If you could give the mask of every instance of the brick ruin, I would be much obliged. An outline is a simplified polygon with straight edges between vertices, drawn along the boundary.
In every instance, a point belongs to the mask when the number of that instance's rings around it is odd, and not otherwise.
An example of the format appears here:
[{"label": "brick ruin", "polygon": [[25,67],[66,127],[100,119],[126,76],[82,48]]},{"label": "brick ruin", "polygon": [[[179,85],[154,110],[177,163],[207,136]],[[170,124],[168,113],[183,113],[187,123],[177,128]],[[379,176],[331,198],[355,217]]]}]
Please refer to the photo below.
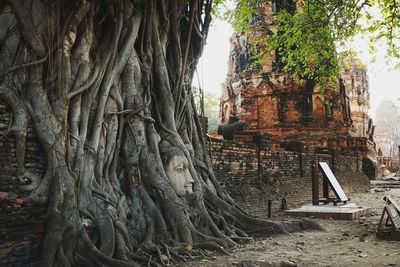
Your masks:
[{"label": "brick ruin", "polygon": [[[22,203],[21,198],[26,197],[26,192],[19,191],[20,182],[16,176],[16,162],[15,153],[16,149],[14,136],[9,132],[12,118],[11,111],[0,99],[0,215],[0,266],[8,267],[15,266],[38,266],[42,238],[44,232],[46,207],[35,205]],[[25,164],[26,168],[35,173],[43,176],[46,169],[46,157],[40,145],[39,141],[33,128],[29,127],[26,139],[26,153]]]},{"label": "brick ruin", "polygon": [[369,117],[368,112],[370,108],[370,100],[369,85],[366,67],[358,60],[356,56],[350,53],[343,57],[340,63],[341,65],[341,79],[342,79],[346,94],[349,100],[349,105],[351,121],[351,126],[349,130],[349,134],[359,140],[362,140],[363,145],[359,148],[363,157],[363,169],[364,171],[370,179],[377,179],[381,176],[379,163],[377,158],[378,156],[375,129],[377,124],[373,125],[373,120]]},{"label": "brick ruin", "polygon": [[381,151],[381,156],[390,157],[398,157],[398,147],[400,144],[400,129],[398,121],[399,115],[398,107],[391,101],[385,100],[379,104],[377,109],[376,116],[376,122],[375,141],[378,147]]},{"label": "brick ruin", "polygon": [[281,5],[279,1],[265,1],[262,7],[263,13],[254,21],[249,33],[241,34],[236,33],[231,39],[231,51],[229,59],[227,80],[223,86],[220,107],[220,120],[224,124],[220,126],[220,133],[227,139],[235,141],[255,142],[261,138],[265,144],[274,149],[298,152],[351,155],[355,156],[361,153],[363,170],[370,179],[375,179],[378,174],[375,145],[373,138],[373,125],[368,116],[369,102],[369,91],[366,70],[355,58],[347,57],[342,62],[342,77],[338,81],[336,86],[323,88],[310,80],[300,84],[295,82],[289,73],[283,72],[279,60],[279,54],[273,53],[258,66],[254,66],[252,57],[250,53],[250,44],[255,38],[274,30],[273,14],[280,8],[288,8],[290,12],[295,12],[293,1],[285,1],[286,5]]},{"label": "brick ruin", "polygon": [[231,40],[231,50],[228,68],[228,76],[222,92],[220,115],[222,123],[227,123],[230,117],[234,116],[247,123],[247,132],[272,135],[278,143],[305,140],[311,141],[322,138],[314,138],[318,136],[323,136],[329,139],[340,137],[344,137],[348,134],[351,123],[349,104],[349,99],[346,95],[343,82],[337,88],[321,88],[311,80],[301,84],[296,84],[288,73],[281,71],[279,60],[275,54],[256,67],[252,66],[252,58],[249,51],[250,42],[261,35],[266,34],[274,28],[274,22],[271,16],[277,8],[275,2],[265,1],[264,12],[254,23],[250,32],[245,34],[235,34]]},{"label": "brick ruin", "polygon": [[296,208],[306,204],[311,204],[312,194],[310,164],[313,160],[327,162],[346,193],[363,192],[369,189],[369,180],[362,170],[362,154],[352,155],[345,155],[336,153],[330,154],[322,154],[310,152],[298,152],[278,150],[260,144],[225,140],[221,139],[209,138],[207,143],[209,147],[210,155],[214,170],[218,179],[240,207],[252,215],[263,218],[267,217],[267,201],[272,200],[272,211],[276,212],[286,208]]},{"label": "brick ruin", "polygon": [[350,110],[350,116],[352,121],[352,125],[351,129],[356,137],[365,137],[369,138],[368,134],[369,126],[369,117],[368,112],[370,108],[370,100],[369,85],[366,67],[353,55],[349,54],[341,60],[341,76],[346,90],[346,94],[349,100]]},{"label": "brick ruin", "polygon": [[382,167],[383,171],[387,170],[393,172],[399,171],[400,167],[399,161],[400,153],[400,129],[398,119],[400,114],[397,106],[393,102],[388,100],[383,100],[378,106],[375,118],[376,124],[376,128],[374,136],[378,151],[378,160]]}]

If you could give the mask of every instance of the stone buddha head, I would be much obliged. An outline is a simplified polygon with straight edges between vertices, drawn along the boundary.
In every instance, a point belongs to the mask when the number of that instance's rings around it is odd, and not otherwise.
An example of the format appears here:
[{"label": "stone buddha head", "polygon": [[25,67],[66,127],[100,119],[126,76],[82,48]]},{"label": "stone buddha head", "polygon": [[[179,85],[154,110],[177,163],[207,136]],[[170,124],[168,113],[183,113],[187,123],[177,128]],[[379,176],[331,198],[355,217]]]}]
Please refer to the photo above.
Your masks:
[{"label": "stone buddha head", "polygon": [[160,155],[163,163],[164,169],[171,183],[171,184],[178,196],[184,196],[189,194],[193,194],[193,185],[194,181],[188,169],[188,161],[186,157],[183,152],[179,149],[172,146],[169,142],[165,140],[160,140],[159,145]]}]

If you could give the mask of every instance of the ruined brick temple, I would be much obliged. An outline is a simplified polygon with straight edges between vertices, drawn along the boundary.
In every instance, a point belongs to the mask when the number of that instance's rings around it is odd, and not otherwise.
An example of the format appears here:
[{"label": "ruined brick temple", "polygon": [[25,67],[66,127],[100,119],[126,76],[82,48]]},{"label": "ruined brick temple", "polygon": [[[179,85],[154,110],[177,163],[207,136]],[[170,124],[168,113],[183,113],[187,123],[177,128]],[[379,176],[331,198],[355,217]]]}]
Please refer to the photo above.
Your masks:
[{"label": "ruined brick temple", "polygon": [[365,137],[369,138],[373,137],[368,135],[373,135],[371,127],[369,124],[369,119],[368,112],[370,108],[370,97],[368,79],[366,68],[354,55],[351,54],[344,57],[341,62],[341,75],[344,85],[346,96],[349,100],[350,115],[352,124],[350,130],[355,137]]},{"label": "ruined brick temple", "polygon": [[400,144],[400,129],[398,121],[399,117],[399,111],[397,106],[393,102],[388,100],[384,100],[379,104],[377,109],[375,118],[377,127],[375,133],[375,140],[378,148],[381,152],[381,155],[387,157],[398,157],[398,147]]},{"label": "ruined brick temple", "polygon": [[376,128],[374,137],[378,151],[378,160],[382,167],[392,172],[399,171],[400,167],[399,161],[400,151],[400,141],[399,112],[399,107],[393,102],[388,100],[384,100],[379,104],[377,109],[375,118],[376,124]]},{"label": "ruined brick temple", "polygon": [[341,78],[337,82],[337,86],[327,87],[322,87],[310,80],[301,84],[297,83],[292,79],[290,74],[282,71],[278,53],[273,53],[259,65],[255,66],[249,51],[249,43],[260,35],[265,34],[274,28],[274,21],[272,15],[281,8],[286,8],[295,13],[295,4],[291,1],[284,1],[286,5],[278,1],[266,1],[262,8],[263,12],[254,22],[250,32],[245,34],[236,33],[231,39],[231,51],[229,60],[227,80],[223,86],[220,107],[220,119],[223,124],[220,129],[225,138],[235,141],[256,142],[261,139],[262,143],[274,149],[290,151],[311,152],[329,154],[361,155],[365,172],[372,180],[377,175],[375,145],[373,141],[373,125],[368,116],[369,102],[369,90],[366,70],[354,56],[347,56],[341,61],[342,67]]}]

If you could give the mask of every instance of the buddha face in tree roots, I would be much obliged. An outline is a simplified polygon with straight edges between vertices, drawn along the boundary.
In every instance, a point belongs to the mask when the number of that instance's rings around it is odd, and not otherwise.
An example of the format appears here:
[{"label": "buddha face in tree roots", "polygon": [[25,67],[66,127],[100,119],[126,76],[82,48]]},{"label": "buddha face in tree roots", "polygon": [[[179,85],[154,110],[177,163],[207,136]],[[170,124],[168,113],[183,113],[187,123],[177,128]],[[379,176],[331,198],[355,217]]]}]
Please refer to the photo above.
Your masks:
[{"label": "buddha face in tree roots", "polygon": [[162,139],[159,144],[161,158],[162,158],[164,169],[174,189],[178,196],[183,196],[193,193],[193,185],[194,181],[189,172],[188,167],[188,162],[183,152],[179,149],[171,146],[169,142]]},{"label": "buddha face in tree roots", "polygon": [[193,194],[193,185],[194,181],[190,174],[188,170],[188,162],[185,156],[181,155],[174,155],[169,160],[164,166],[166,173],[170,180],[172,185],[176,192],[178,196],[184,196],[187,194]]}]

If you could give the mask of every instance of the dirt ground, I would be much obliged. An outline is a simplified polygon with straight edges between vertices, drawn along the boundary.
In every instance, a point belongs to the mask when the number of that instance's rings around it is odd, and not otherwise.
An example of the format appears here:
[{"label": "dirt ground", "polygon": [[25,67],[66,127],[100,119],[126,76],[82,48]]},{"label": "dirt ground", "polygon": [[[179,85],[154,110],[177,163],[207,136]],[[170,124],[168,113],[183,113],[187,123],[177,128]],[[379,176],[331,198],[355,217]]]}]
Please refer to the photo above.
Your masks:
[{"label": "dirt ground", "polygon": [[[400,202],[400,189],[387,189],[383,192],[373,192],[353,194],[349,194],[351,201],[361,207],[370,207],[370,213],[357,220],[349,221],[342,221],[330,219],[314,219],[327,230],[323,232],[303,232],[260,239],[248,244],[239,246],[231,251],[231,255],[226,256],[215,253],[210,253],[207,259],[176,265],[180,266],[228,266],[251,267],[292,266],[400,266],[400,241],[384,241],[376,238],[376,231],[384,205],[383,197],[389,194]],[[279,219],[290,219],[281,215]]]}]

